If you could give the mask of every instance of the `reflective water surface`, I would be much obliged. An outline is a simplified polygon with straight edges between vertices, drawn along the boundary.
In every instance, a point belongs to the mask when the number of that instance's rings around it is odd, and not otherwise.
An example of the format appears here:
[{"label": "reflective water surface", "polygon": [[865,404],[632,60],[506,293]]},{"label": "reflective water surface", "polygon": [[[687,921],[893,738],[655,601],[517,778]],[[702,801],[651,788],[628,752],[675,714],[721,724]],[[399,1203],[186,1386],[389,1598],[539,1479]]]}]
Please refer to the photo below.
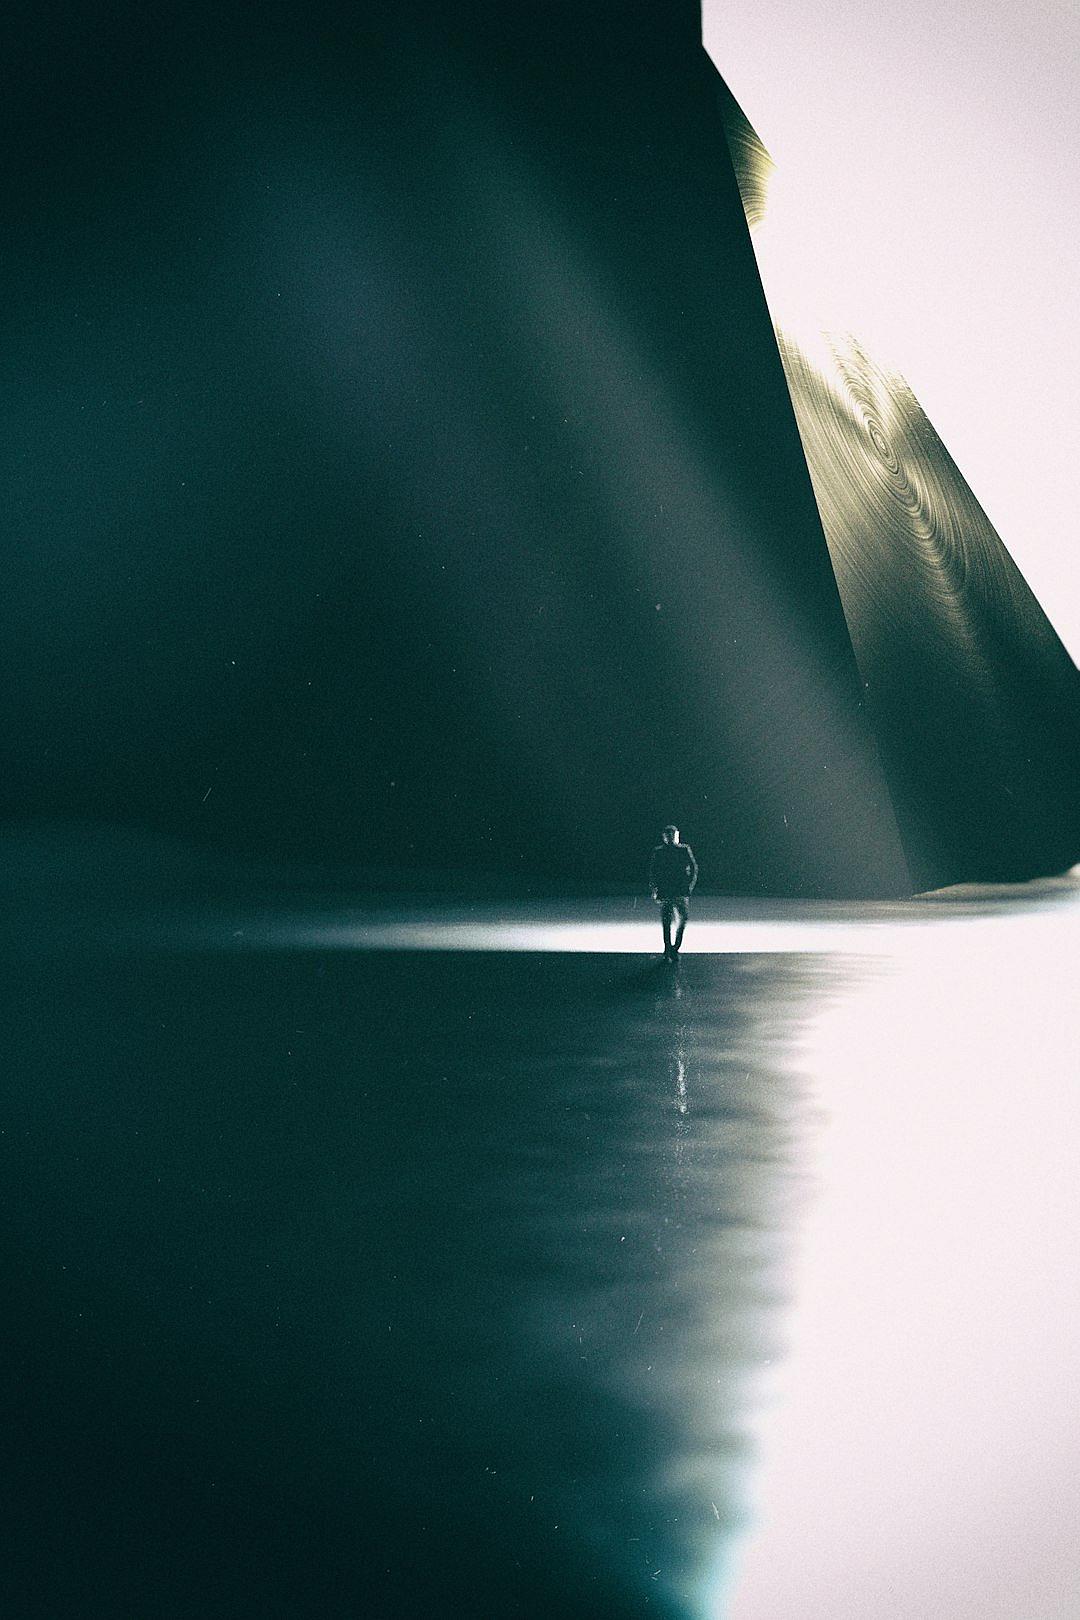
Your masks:
[{"label": "reflective water surface", "polygon": [[16,1555],[8,1564],[9,1612],[31,1615],[667,1615],[684,1617],[1059,1616],[1075,1613],[1080,1584],[1068,1519],[1078,1465],[1074,1378],[1080,1331],[1073,990],[1077,909],[1068,894],[1048,909],[995,901],[865,951],[865,917],[827,948],[693,954],[675,967],[623,951],[351,949],[303,934],[304,948],[108,947],[66,936],[19,958],[7,938],[9,1059],[1,1125],[6,1301],[15,1372],[3,1385]]},{"label": "reflective water surface", "polygon": [[1076,994],[1080,912],[1075,903],[1027,914],[1018,894],[958,936],[945,924],[913,950],[882,957],[807,1024],[802,1052],[824,1120],[807,1159],[815,1190],[800,1223],[786,1358],[760,1383],[752,1533],[742,1545],[731,1600],[716,1611],[727,1620],[865,1620],[866,1616],[962,1620],[1066,1620],[1080,1612],[1080,1559],[1074,1530],[1080,1471],[1077,1370],[1080,1365],[1080,1076]]}]

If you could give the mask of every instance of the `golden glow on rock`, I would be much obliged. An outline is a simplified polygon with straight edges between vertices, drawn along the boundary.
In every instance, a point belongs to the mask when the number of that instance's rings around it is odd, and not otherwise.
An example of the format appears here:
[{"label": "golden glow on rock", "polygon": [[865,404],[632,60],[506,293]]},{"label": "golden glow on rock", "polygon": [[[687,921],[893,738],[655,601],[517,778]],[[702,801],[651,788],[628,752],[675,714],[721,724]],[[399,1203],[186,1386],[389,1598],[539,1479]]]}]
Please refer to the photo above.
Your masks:
[{"label": "golden glow on rock", "polygon": [[1043,640],[1048,653],[1057,643],[1016,568],[902,377],[877,365],[853,338],[822,334],[816,358],[780,328],[780,350],[824,528],[860,666],[868,679],[889,651],[883,638],[872,632],[880,616],[907,638],[925,639],[929,631],[952,642],[952,655],[968,664],[969,673],[991,681],[987,622],[1005,617],[1025,639]]}]

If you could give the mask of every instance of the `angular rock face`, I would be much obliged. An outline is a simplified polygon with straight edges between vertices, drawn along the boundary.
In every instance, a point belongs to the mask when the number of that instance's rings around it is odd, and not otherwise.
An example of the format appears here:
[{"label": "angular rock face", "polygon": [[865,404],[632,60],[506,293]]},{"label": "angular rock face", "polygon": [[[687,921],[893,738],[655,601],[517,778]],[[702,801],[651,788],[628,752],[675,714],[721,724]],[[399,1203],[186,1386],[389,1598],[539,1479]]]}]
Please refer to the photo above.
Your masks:
[{"label": "angular rock face", "polygon": [[[873,360],[850,334],[815,328],[785,309],[782,270],[768,247],[758,254],[785,372],[883,764],[914,881],[920,889],[967,879],[1012,880],[1064,869],[1080,854],[1080,676],[1014,563],[902,377]],[[760,248],[760,229],[770,218],[771,159],[722,81],[721,109],[748,225]]]},{"label": "angular rock face", "polygon": [[[902,893],[911,887],[715,103],[715,76],[693,30],[669,37],[644,9],[639,30],[621,7],[600,30],[567,11],[563,26],[541,36],[526,10],[470,34],[466,50],[441,37],[384,110],[380,204],[364,222],[366,264],[381,278],[378,322],[359,336],[367,450],[387,501],[376,546],[408,575],[414,616],[396,635],[436,634],[449,678],[409,693],[410,659],[396,661],[394,702],[444,706],[445,723],[419,755],[400,732],[399,806],[419,847],[433,826],[451,859],[519,860],[552,875],[602,883],[638,877],[643,835],[672,819],[687,827],[710,887],[789,894]],[[456,799],[440,793],[438,772],[455,774]]]},{"label": "angular rock face", "polygon": [[[297,856],[600,888],[637,882],[660,826],[681,825],[711,890],[798,895],[898,894],[951,877],[1001,876],[1065,864],[1075,853],[1065,802],[1075,704],[1058,656],[1004,564],[987,576],[1018,628],[977,634],[978,655],[959,662],[974,550],[899,468],[907,440],[863,403],[831,430],[874,441],[880,498],[908,517],[927,602],[926,628],[883,637],[893,607],[884,564],[862,617],[851,607],[879,537],[842,539],[796,425],[802,394],[785,372],[759,276],[694,4],[601,1],[375,8],[318,0],[311,6],[140,8],[68,61],[42,49],[9,111],[33,160],[10,250],[21,288],[5,397],[19,561],[4,610],[20,675],[5,812],[127,821],[260,857]],[[984,784],[1022,808],[1024,859],[998,860],[981,795],[952,785],[960,723],[921,719],[953,676],[978,697]],[[889,670],[930,646],[906,703]],[[1043,726],[1048,739],[1025,778],[1024,742]],[[57,655],[76,638],[80,681]],[[929,725],[944,727],[931,749],[913,744]]]}]

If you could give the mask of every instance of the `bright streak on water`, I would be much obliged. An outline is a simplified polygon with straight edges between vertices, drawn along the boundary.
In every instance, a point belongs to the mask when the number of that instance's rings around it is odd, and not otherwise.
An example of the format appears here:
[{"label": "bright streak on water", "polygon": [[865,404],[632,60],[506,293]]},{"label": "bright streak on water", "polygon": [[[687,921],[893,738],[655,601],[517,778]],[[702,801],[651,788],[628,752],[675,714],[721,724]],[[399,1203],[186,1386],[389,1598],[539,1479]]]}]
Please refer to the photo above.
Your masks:
[{"label": "bright streak on water", "polygon": [[1075,903],[1035,918],[1000,913],[959,929],[919,930],[917,948],[884,952],[809,1021],[796,1055],[826,1116],[809,1156],[817,1187],[798,1237],[788,1357],[759,1386],[763,1401],[756,1523],[734,1585],[715,1598],[712,1612],[726,1620],[898,1620],[947,1615],[952,1620],[1066,1620],[1080,1612],[1075,1502],[1080,1475],[1077,1369],[1080,1364],[1080,1064],[1077,1059],[1076,994],[1080,910]]},{"label": "bright streak on water", "polygon": [[[978,943],[999,942],[1006,952],[1045,947],[1080,903],[1080,880],[1071,876],[1004,890],[956,889],[933,897],[898,903],[806,903],[708,898],[694,901],[683,947],[683,955],[792,954],[892,957],[929,952],[966,953]],[[226,921],[219,917],[177,923],[178,935],[243,949],[317,949],[473,951],[656,955],[661,947],[659,909],[650,903],[610,899],[581,902],[412,904],[393,912],[387,907],[249,911]]]}]

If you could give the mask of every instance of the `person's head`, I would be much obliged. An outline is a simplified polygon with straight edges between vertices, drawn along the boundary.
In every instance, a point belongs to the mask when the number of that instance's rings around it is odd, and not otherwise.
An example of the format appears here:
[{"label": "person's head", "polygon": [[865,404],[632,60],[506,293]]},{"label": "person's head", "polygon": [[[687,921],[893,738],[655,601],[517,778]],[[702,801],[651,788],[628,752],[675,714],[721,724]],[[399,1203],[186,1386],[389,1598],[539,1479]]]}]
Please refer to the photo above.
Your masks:
[{"label": "person's head", "polygon": [[676,844],[679,840],[679,831],[677,827],[673,825],[668,825],[663,830],[662,835],[662,839],[665,844]]}]

